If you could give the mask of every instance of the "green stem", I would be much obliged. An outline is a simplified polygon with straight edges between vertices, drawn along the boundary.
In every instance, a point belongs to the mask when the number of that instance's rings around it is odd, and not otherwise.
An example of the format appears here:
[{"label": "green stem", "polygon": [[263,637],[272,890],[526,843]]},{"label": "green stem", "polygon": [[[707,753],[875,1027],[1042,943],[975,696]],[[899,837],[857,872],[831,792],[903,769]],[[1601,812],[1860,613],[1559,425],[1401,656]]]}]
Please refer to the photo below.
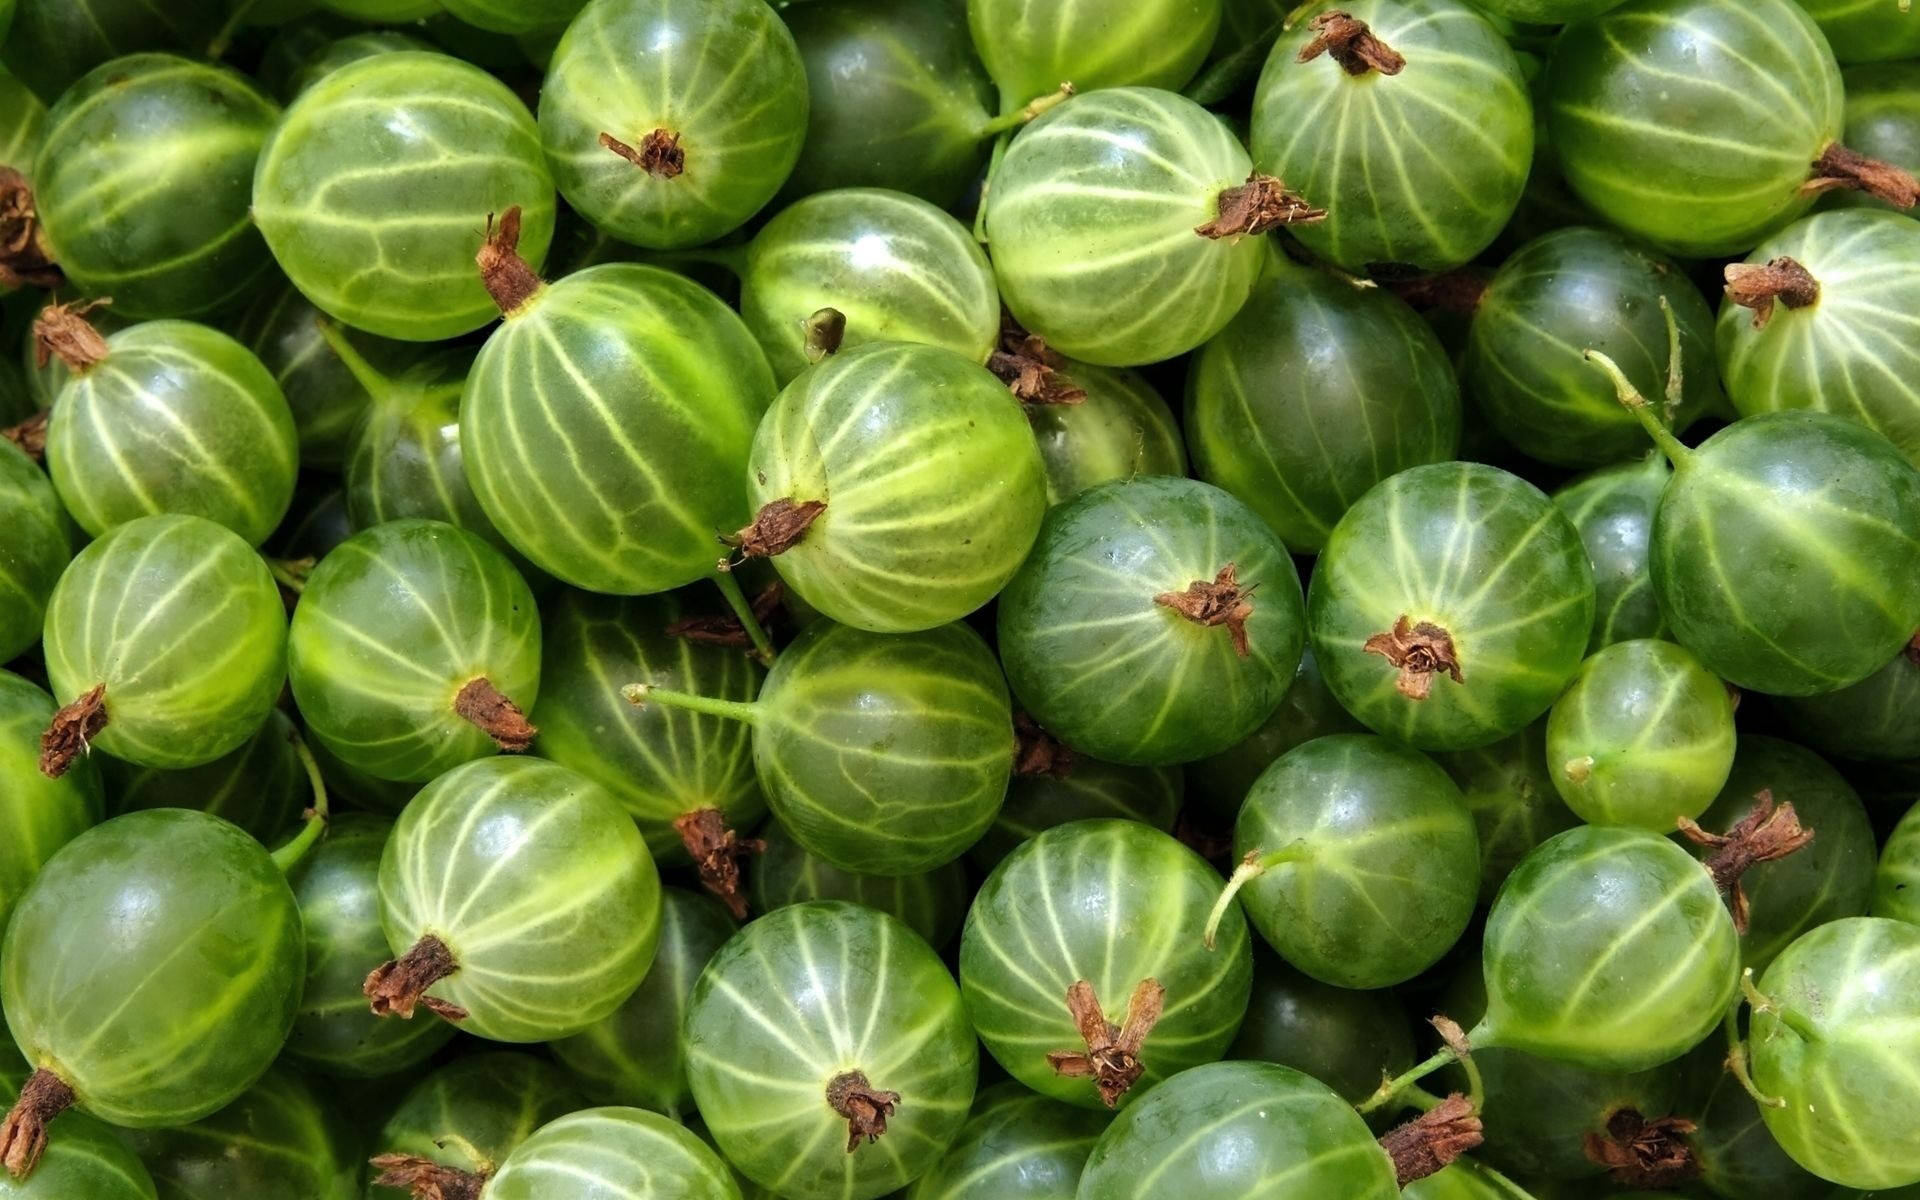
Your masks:
[{"label": "green stem", "polygon": [[322,338],[365,392],[377,400],[392,390],[393,383],[391,378],[373,366],[335,323],[324,318],[316,318],[315,325]]},{"label": "green stem", "polygon": [[272,576],[278,584],[297,596],[303,594],[315,562],[312,557],[290,560],[269,557],[264,559]]},{"label": "green stem", "polygon": [[1276,851],[1264,852],[1257,850],[1248,853],[1232,874],[1209,914],[1203,933],[1204,944],[1210,950],[1215,948],[1218,927],[1241,889],[1247,884],[1282,863],[1297,861],[1306,856],[1307,852],[1302,843],[1297,841]]},{"label": "green stem", "polygon": [[732,572],[722,570],[713,575],[714,581],[737,618],[742,624],[754,648],[754,657],[764,666],[770,667],[774,661],[776,653],[766,632]]},{"label": "green stem", "polygon": [[977,243],[983,246],[988,244],[986,225],[989,198],[995,177],[1010,141],[1012,135],[1003,133],[996,141],[982,182],[973,227],[973,235]]},{"label": "green stem", "polygon": [[271,857],[283,875],[295,868],[324,834],[330,820],[330,804],[325,783],[317,763],[302,737],[296,732],[292,737],[292,744],[308,777],[313,801],[305,816],[305,824],[296,836],[273,852]]},{"label": "green stem", "polygon": [[1728,1049],[1725,1065],[1755,1103],[1764,1107],[1783,1108],[1787,1105],[1784,1098],[1765,1095],[1758,1088],[1750,1074],[1748,1046],[1741,1035],[1738,1016],[1744,1000],[1737,996],[1729,1008],[1723,1023]]},{"label": "green stem", "polygon": [[217,32],[208,46],[207,57],[216,62],[224,58],[247,15],[257,4],[259,0],[239,0],[226,21]]},{"label": "green stem", "polygon": [[1689,460],[1692,453],[1655,414],[1646,398],[1636,389],[1613,360],[1599,350],[1589,349],[1584,352],[1585,360],[1597,366],[1610,377],[1615,387],[1619,402],[1632,413],[1676,469],[1683,467]]},{"label": "green stem", "polygon": [[1682,345],[1676,317],[1665,295],[1659,297],[1659,304],[1663,313],[1668,333],[1669,364],[1665,392],[1665,423],[1670,426],[1677,416],[1684,394],[1684,369]]},{"label": "green stem", "polygon": [[649,684],[629,684],[621,689],[621,696],[637,708],[644,708],[650,703],[736,720],[749,724],[757,724],[760,712],[757,702],[734,701],[657,688]]},{"label": "green stem", "polygon": [[1754,971],[1750,967],[1743,970],[1741,978],[1741,991],[1751,1009],[1756,1013],[1767,1013],[1805,1041],[1817,1044],[1825,1043],[1824,1035],[1803,1015],[1796,1010],[1777,1004],[1759,992],[1753,980]]},{"label": "green stem", "polygon": [[1422,1112],[1429,1112],[1444,1102],[1444,1098],[1434,1094],[1417,1084],[1408,1084],[1401,1092],[1398,1099],[1404,1105]]},{"label": "green stem", "polygon": [[1396,1078],[1385,1081],[1373,1095],[1356,1108],[1363,1114],[1374,1112],[1398,1100],[1407,1089],[1438,1070],[1458,1060],[1452,1048],[1444,1048],[1428,1059]]},{"label": "green stem", "polygon": [[981,140],[1024,126],[1076,94],[1073,85],[1064,81],[1056,90],[1036,98],[1023,106],[984,123],[977,132]]},{"label": "green stem", "polygon": [[1471,1172],[1479,1176],[1495,1188],[1516,1200],[1536,1200],[1534,1195],[1495,1169],[1473,1158],[1464,1157],[1456,1161],[1463,1165]]}]

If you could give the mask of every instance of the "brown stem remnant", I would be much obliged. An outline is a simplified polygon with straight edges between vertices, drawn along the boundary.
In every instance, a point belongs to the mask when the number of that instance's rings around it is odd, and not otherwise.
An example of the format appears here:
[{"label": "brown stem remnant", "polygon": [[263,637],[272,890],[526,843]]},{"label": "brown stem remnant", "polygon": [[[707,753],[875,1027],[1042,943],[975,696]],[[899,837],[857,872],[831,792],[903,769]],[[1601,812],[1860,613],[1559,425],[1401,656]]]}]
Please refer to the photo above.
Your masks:
[{"label": "brown stem remnant", "polygon": [[453,709],[455,713],[487,734],[501,750],[519,754],[529,749],[538,731],[527,719],[522,709],[496,689],[485,676],[468,681],[454,698]]},{"label": "brown stem remnant", "polygon": [[1873,196],[1897,208],[1910,209],[1920,202],[1920,180],[1912,173],[1898,166],[1863,155],[1836,142],[1828,145],[1812,165],[1812,174],[1800,189],[1804,193],[1819,193],[1836,189],[1858,190]]},{"label": "brown stem remnant", "polygon": [[381,1173],[373,1182],[376,1187],[396,1189],[409,1192],[414,1200],[479,1200],[488,1175],[468,1172],[444,1166],[424,1157],[402,1154],[387,1154],[373,1157],[369,1163]]},{"label": "brown stem remnant", "polygon": [[988,369],[1006,384],[1018,400],[1029,409],[1038,406],[1076,406],[1085,402],[1087,393],[1061,372],[1066,360],[1048,346],[1044,339],[1026,330],[1010,313],[1003,310],[999,343],[987,361]]},{"label": "brown stem remnant", "polygon": [[848,1122],[847,1153],[853,1153],[863,1141],[873,1143],[886,1132],[888,1119],[903,1099],[899,1093],[874,1089],[862,1071],[854,1070],[835,1076],[827,1085],[826,1098],[830,1107]]},{"label": "brown stem remnant", "polygon": [[78,757],[89,750],[90,743],[107,725],[110,720],[104,703],[105,685],[100,683],[56,712],[40,739],[39,770],[48,778],[56,779],[64,776]]},{"label": "brown stem remnant", "polygon": [[847,327],[847,318],[842,310],[824,306],[802,321],[803,339],[803,355],[809,364],[816,364],[838,352],[844,343]]},{"label": "brown stem remnant", "polygon": [[644,135],[637,148],[603,131],[597,140],[601,146],[657,178],[670,179],[682,175],[685,170],[685,150],[679,145],[681,134],[663,129],[656,129]]},{"label": "brown stem remnant", "polygon": [[463,1021],[470,1014],[461,1007],[425,994],[428,988],[460,969],[449,948],[436,935],[428,934],[419,939],[401,959],[386,962],[369,974],[363,985],[363,994],[369,999],[371,1011],[378,1016],[396,1015],[411,1020],[417,1005],[449,1021]]},{"label": "brown stem remnant", "polygon": [[1756,864],[1781,860],[1814,841],[1815,832],[1800,825],[1793,803],[1776,804],[1770,789],[1760,790],[1750,811],[1723,835],[1709,832],[1687,817],[1679,818],[1679,829],[1689,841],[1715,851],[1704,863],[1720,893],[1728,900],[1737,930],[1744,935],[1749,923],[1749,902],[1740,880]]},{"label": "brown stem remnant", "polygon": [[1333,10],[1316,16],[1309,24],[1315,36],[1304,45],[1297,55],[1297,62],[1307,63],[1326,53],[1349,75],[1360,76],[1374,70],[1385,76],[1397,75],[1407,65],[1404,57],[1374,35],[1367,24],[1343,11]]},{"label": "brown stem remnant", "polygon": [[106,358],[110,350],[107,341],[85,317],[95,309],[112,303],[110,297],[66,304],[49,304],[36,316],[30,331],[34,340],[35,364],[43,369],[56,357],[74,374],[84,374]]},{"label": "brown stem remnant", "polygon": [[1916,666],[1920,666],[1920,632],[1916,632],[1903,651],[1903,653],[1908,661]]},{"label": "brown stem remnant", "polygon": [[1607,1120],[1605,1136],[1590,1131],[1584,1137],[1584,1152],[1589,1161],[1608,1170],[1612,1179],[1624,1188],[1655,1191],[1677,1188],[1697,1177],[1701,1169],[1687,1137],[1698,1129],[1694,1121],[1676,1116],[1649,1120],[1630,1107],[1615,1111]]},{"label": "brown stem remnant", "polygon": [[[667,626],[663,631],[666,635],[698,644],[740,649],[752,648],[751,637],[741,620],[733,613],[700,615],[684,618]],[[752,598],[750,605],[753,614],[763,627],[770,625],[780,608],[785,593],[781,584],[777,581],[768,585]]]},{"label": "brown stem remnant", "polygon": [[785,552],[801,541],[809,528],[826,510],[826,502],[817,500],[795,502],[790,496],[769,502],[760,509],[753,522],[739,531],[733,539],[745,558],[771,557]]},{"label": "brown stem remnant", "polygon": [[1428,698],[1435,674],[1445,673],[1456,683],[1464,683],[1464,676],[1451,635],[1444,628],[1425,621],[1413,623],[1407,614],[1401,614],[1390,632],[1374,634],[1362,646],[1364,653],[1381,655],[1400,671],[1395,687],[1403,696],[1416,701]]},{"label": "brown stem remnant", "polygon": [[41,461],[44,457],[50,410],[41,410],[17,425],[0,431],[0,435],[14,444],[35,461]]},{"label": "brown stem remnant", "polygon": [[1325,219],[1328,211],[1313,206],[1301,195],[1290,190],[1278,178],[1257,173],[1250,174],[1244,184],[1221,191],[1218,196],[1216,217],[1193,231],[1200,236],[1213,239],[1263,234],[1281,226],[1317,222]]},{"label": "brown stem remnant", "polygon": [[1433,1109],[1393,1129],[1377,1140],[1393,1161],[1399,1186],[1404,1188],[1411,1183],[1436,1174],[1484,1142],[1481,1118],[1467,1097],[1456,1093],[1449,1096]]},{"label": "brown stem remnant", "polygon": [[507,316],[514,315],[545,286],[538,275],[517,253],[522,227],[522,208],[517,205],[506,210],[496,222],[494,214],[488,214],[484,242],[475,257],[483,284],[501,313]]},{"label": "brown stem remnant", "polygon": [[1023,710],[1014,715],[1016,750],[1014,773],[1019,776],[1030,777],[1044,775],[1056,779],[1069,778],[1077,760],[1075,752],[1056,740]]},{"label": "brown stem remnant", "polygon": [[1820,286],[1816,278],[1801,264],[1790,257],[1777,257],[1763,264],[1731,263],[1724,268],[1725,294],[1735,303],[1753,310],[1752,326],[1757,329],[1764,328],[1772,318],[1776,299],[1790,309],[1798,309],[1814,305],[1820,297]]},{"label": "brown stem remnant", "polygon": [[716,808],[709,807],[683,814],[674,820],[673,825],[691,856],[703,886],[726,904],[736,920],[745,920],[748,911],[746,899],[741,892],[740,864],[747,856],[764,853],[766,846],[764,839],[752,838],[742,839],[727,825],[724,815]]},{"label": "brown stem remnant", "polygon": [[52,289],[65,284],[64,274],[53,259],[42,228],[33,191],[25,176],[13,168],[0,166],[0,288],[9,289],[23,285]]},{"label": "brown stem remnant", "polygon": [[1162,1014],[1166,990],[1155,978],[1143,979],[1131,995],[1124,1024],[1116,1026],[1106,1020],[1093,986],[1085,980],[1075,982],[1066,993],[1067,1007],[1085,1043],[1085,1050],[1049,1052],[1046,1057],[1049,1066],[1061,1077],[1092,1077],[1106,1107],[1113,1109],[1145,1071],[1139,1056],[1145,1041]]},{"label": "brown stem remnant", "polygon": [[1229,630],[1234,648],[1239,657],[1246,658],[1251,652],[1245,623],[1255,613],[1250,597],[1255,587],[1241,587],[1237,581],[1237,564],[1230,562],[1220,569],[1213,581],[1194,580],[1184,592],[1162,592],[1154,597],[1155,604],[1169,609],[1188,620],[1204,626],[1224,626]]},{"label": "brown stem remnant", "polygon": [[22,1179],[32,1172],[46,1149],[48,1124],[75,1103],[75,1092],[58,1076],[44,1068],[38,1068],[26,1081],[17,1100],[0,1125],[0,1158],[13,1178]]}]

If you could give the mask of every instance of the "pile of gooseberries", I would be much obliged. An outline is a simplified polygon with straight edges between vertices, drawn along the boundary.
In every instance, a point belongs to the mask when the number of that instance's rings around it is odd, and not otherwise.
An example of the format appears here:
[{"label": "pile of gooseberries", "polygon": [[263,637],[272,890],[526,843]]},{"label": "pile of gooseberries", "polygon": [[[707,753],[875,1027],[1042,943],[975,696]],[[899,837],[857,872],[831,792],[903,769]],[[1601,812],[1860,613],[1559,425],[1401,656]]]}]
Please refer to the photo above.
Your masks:
[{"label": "pile of gooseberries", "polygon": [[1920,4],[1901,0],[0,0],[0,1200],[1920,1200]]}]

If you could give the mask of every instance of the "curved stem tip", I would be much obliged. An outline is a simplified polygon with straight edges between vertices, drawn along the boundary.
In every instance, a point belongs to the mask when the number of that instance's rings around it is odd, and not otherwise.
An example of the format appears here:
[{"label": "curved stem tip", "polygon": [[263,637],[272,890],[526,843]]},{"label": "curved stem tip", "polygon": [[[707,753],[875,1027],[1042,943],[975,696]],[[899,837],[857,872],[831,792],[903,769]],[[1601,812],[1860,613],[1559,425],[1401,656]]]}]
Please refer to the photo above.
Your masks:
[{"label": "curved stem tip", "polygon": [[826,1099],[830,1107],[848,1122],[847,1153],[853,1153],[863,1141],[873,1144],[886,1132],[888,1119],[902,1100],[900,1093],[875,1090],[862,1071],[854,1070],[835,1076],[826,1087]]},{"label": "curved stem tip", "polygon": [[1403,613],[1390,631],[1373,634],[1362,644],[1363,653],[1380,655],[1399,671],[1395,687],[1405,698],[1421,702],[1430,695],[1434,676],[1444,674],[1456,684],[1464,683],[1464,674],[1453,639],[1445,628],[1427,621],[1413,622],[1408,614]]},{"label": "curved stem tip", "polygon": [[463,1008],[425,994],[428,988],[457,972],[460,968],[449,947],[436,936],[427,933],[400,959],[386,962],[369,974],[363,985],[363,994],[369,999],[371,1011],[378,1016],[396,1015],[411,1020],[417,1005],[449,1021],[463,1021],[470,1014]]},{"label": "curved stem tip", "polygon": [[1050,1067],[1061,1077],[1092,1077],[1106,1107],[1113,1108],[1145,1072],[1140,1056],[1145,1041],[1163,1013],[1166,990],[1156,979],[1146,978],[1137,985],[1130,998],[1124,1024],[1117,1026],[1107,1021],[1092,984],[1084,980],[1075,982],[1066,993],[1067,1007],[1085,1043],[1085,1050],[1051,1051],[1045,1056]]},{"label": "curved stem tip", "polygon": [[40,739],[39,769],[45,777],[56,779],[64,776],[78,756],[89,751],[91,741],[110,723],[104,701],[106,686],[100,683],[57,711]]},{"label": "curved stem tip", "polygon": [[294,869],[326,832],[330,821],[330,806],[328,792],[320,769],[301,735],[297,731],[290,734],[289,738],[308,778],[313,803],[303,813],[303,826],[295,836],[272,853],[273,861],[283,874]]}]

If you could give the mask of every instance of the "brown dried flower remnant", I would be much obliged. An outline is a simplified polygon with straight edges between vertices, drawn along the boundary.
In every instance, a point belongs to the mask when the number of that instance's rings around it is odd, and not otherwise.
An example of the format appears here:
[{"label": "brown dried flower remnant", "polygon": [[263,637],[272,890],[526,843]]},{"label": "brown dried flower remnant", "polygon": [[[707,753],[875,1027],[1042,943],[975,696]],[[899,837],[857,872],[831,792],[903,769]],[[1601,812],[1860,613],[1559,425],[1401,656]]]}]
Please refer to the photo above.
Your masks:
[{"label": "brown dried flower remnant", "polygon": [[1790,257],[1777,257],[1764,264],[1733,263],[1724,267],[1725,293],[1734,303],[1753,310],[1752,326],[1757,329],[1766,327],[1773,315],[1776,299],[1790,309],[1798,309],[1814,305],[1820,297],[1820,284],[1803,265]]},{"label": "brown dried flower remnant", "polygon": [[848,1122],[847,1153],[855,1152],[863,1140],[868,1143],[876,1142],[886,1131],[888,1119],[903,1099],[897,1092],[875,1090],[862,1071],[854,1070],[837,1076],[829,1082],[826,1093],[827,1103]]},{"label": "brown dried flower remnant", "polygon": [[1728,900],[1737,930],[1744,935],[1749,924],[1749,903],[1741,881],[1746,872],[1759,863],[1778,861],[1800,850],[1814,840],[1815,832],[1800,825],[1792,803],[1776,805],[1770,789],[1760,791],[1751,810],[1723,835],[1711,833],[1687,817],[1679,819],[1679,829],[1692,843],[1715,850],[1705,864],[1721,894]]},{"label": "brown dried flower remnant", "polygon": [[1330,55],[1348,75],[1361,76],[1373,70],[1387,76],[1396,75],[1405,68],[1405,58],[1372,33],[1368,24],[1343,11],[1335,10],[1317,15],[1309,24],[1315,35],[1298,51],[1297,62],[1308,63],[1323,54]]},{"label": "brown dried flower remnant", "polygon": [[663,129],[656,129],[645,135],[637,148],[605,132],[600,133],[598,141],[601,146],[657,178],[670,179],[682,175],[685,170],[685,150],[679,145],[681,134]]},{"label": "brown dried flower remnant", "polygon": [[1464,676],[1451,636],[1445,629],[1425,621],[1414,623],[1407,614],[1401,614],[1390,632],[1375,634],[1368,638],[1362,648],[1364,653],[1381,655],[1400,671],[1395,687],[1404,696],[1413,700],[1425,700],[1430,693],[1435,674],[1445,673],[1456,683],[1464,683]]},{"label": "brown dried flower remnant", "polygon": [[1085,1051],[1051,1051],[1045,1056],[1050,1067],[1062,1077],[1092,1077],[1106,1107],[1113,1108],[1145,1072],[1140,1056],[1145,1040],[1162,1015],[1166,988],[1153,978],[1142,980],[1131,995],[1124,1024],[1116,1026],[1106,1020],[1093,986],[1085,980],[1077,981],[1067,992],[1067,1006],[1085,1043]]},{"label": "brown dried flower remnant", "polygon": [[1213,239],[1263,234],[1281,226],[1316,222],[1326,219],[1327,210],[1312,206],[1304,197],[1290,190],[1277,178],[1256,173],[1250,175],[1244,184],[1223,190],[1219,195],[1217,213],[1213,220],[1196,228],[1194,233]]},{"label": "brown dried flower remnant", "polygon": [[1249,657],[1250,648],[1246,624],[1255,611],[1250,599],[1254,588],[1240,586],[1237,580],[1237,564],[1229,563],[1222,567],[1213,581],[1195,580],[1182,592],[1164,592],[1155,596],[1154,602],[1202,626],[1225,626],[1229,630],[1236,653],[1243,658]]},{"label": "brown dried flower remnant", "polygon": [[1700,1175],[1700,1166],[1686,1137],[1697,1130],[1695,1122],[1678,1116],[1649,1120],[1633,1108],[1619,1109],[1608,1118],[1605,1135],[1589,1132],[1584,1139],[1584,1153],[1591,1162],[1608,1169],[1612,1179],[1621,1186],[1634,1189],[1667,1190],[1686,1183]]},{"label": "brown dried flower remnant", "polygon": [[801,541],[809,528],[827,509],[826,502],[817,500],[796,502],[790,497],[772,500],[760,509],[753,522],[739,531],[733,538],[744,558],[772,557],[785,552]]}]

